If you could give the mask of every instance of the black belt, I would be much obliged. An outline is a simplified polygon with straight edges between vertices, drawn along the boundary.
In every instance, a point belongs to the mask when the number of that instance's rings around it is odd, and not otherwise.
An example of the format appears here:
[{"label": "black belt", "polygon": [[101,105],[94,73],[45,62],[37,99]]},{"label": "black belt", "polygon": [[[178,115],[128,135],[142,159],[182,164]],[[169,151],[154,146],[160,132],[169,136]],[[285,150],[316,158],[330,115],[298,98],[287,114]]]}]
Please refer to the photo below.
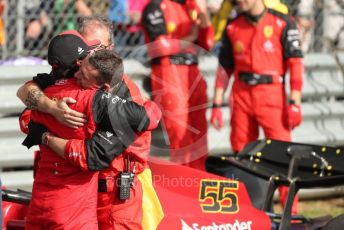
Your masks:
[{"label": "black belt", "polygon": [[273,77],[272,75],[260,74],[245,72],[240,72],[239,75],[239,80],[246,83],[247,84],[252,86],[260,84],[272,84],[273,82]]},{"label": "black belt", "polygon": [[[190,54],[180,54],[176,55],[172,55],[168,57],[171,64],[178,65],[193,65],[198,64],[198,58],[196,55]],[[155,58],[151,60],[151,64],[153,65],[160,64],[161,62],[161,58]]]}]

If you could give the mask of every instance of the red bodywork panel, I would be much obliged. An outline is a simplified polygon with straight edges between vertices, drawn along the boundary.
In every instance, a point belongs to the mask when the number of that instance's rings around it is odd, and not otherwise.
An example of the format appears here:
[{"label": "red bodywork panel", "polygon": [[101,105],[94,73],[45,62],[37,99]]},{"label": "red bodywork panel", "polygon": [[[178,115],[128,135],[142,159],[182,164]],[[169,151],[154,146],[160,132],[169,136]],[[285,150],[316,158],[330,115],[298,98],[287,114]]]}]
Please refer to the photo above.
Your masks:
[{"label": "red bodywork panel", "polygon": [[3,200],[2,207],[3,220],[2,224],[3,224],[2,228],[3,230],[10,229],[14,230],[15,229],[24,229],[25,224],[24,220],[26,215],[26,213],[28,206],[20,204],[4,201]]},{"label": "red bodywork panel", "polygon": [[257,229],[261,230],[266,229],[271,229],[271,223],[269,217],[263,212],[253,207],[250,200],[244,184],[238,181],[232,180],[202,171],[160,160],[161,159],[151,158],[149,163],[153,176],[153,182],[164,211],[165,216],[158,229],[196,229],[231,229],[242,230]]},{"label": "red bodywork panel", "polygon": [[[248,230],[259,229],[257,230],[271,229],[271,223],[270,219],[264,212],[253,207],[250,200],[244,184],[240,182],[181,165],[177,165],[170,162],[150,157],[149,163],[153,176],[153,183],[161,203],[164,213],[164,217],[158,228],[162,230],[169,229],[194,230],[222,229],[229,230]],[[14,227],[14,229],[24,229],[24,220],[27,207],[19,204],[7,202],[3,202],[3,227]]]}]

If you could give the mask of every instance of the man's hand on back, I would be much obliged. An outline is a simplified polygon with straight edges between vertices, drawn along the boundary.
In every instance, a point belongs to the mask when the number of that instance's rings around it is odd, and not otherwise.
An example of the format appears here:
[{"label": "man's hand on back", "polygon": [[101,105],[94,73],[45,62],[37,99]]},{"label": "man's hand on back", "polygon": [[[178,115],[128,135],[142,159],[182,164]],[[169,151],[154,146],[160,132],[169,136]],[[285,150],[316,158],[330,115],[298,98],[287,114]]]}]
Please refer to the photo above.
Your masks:
[{"label": "man's hand on back", "polygon": [[51,110],[50,114],[54,116],[56,120],[58,120],[60,123],[72,128],[77,128],[84,125],[87,121],[85,118],[86,117],[85,115],[70,108],[69,108],[68,104],[72,104],[77,102],[73,98],[67,97],[66,97],[56,102],[56,106],[55,108]]}]

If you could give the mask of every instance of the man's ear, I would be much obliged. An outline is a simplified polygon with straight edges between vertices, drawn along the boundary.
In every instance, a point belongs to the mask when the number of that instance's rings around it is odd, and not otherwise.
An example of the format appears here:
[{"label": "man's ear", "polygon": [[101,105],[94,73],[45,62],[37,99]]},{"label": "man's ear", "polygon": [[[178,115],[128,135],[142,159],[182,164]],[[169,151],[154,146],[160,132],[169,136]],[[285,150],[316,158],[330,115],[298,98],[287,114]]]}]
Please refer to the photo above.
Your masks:
[{"label": "man's ear", "polygon": [[76,61],[76,65],[80,67],[82,62],[82,60],[77,59]]},{"label": "man's ear", "polygon": [[110,89],[110,85],[107,83],[105,83],[102,85],[102,89],[106,91],[108,91]]}]

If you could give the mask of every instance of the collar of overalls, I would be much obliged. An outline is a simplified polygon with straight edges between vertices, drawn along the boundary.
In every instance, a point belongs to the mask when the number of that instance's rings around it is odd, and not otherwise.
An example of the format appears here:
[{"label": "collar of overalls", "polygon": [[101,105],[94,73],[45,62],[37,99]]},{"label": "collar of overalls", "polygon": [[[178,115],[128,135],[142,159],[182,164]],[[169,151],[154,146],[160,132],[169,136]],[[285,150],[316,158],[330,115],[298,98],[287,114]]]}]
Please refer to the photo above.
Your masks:
[{"label": "collar of overalls", "polygon": [[183,4],[187,1],[185,0],[171,0],[178,3]]},{"label": "collar of overalls", "polygon": [[264,8],[264,9],[260,14],[256,15],[252,15],[246,12],[244,14],[247,19],[251,22],[253,23],[257,23],[264,15],[267,11],[267,8]]}]

